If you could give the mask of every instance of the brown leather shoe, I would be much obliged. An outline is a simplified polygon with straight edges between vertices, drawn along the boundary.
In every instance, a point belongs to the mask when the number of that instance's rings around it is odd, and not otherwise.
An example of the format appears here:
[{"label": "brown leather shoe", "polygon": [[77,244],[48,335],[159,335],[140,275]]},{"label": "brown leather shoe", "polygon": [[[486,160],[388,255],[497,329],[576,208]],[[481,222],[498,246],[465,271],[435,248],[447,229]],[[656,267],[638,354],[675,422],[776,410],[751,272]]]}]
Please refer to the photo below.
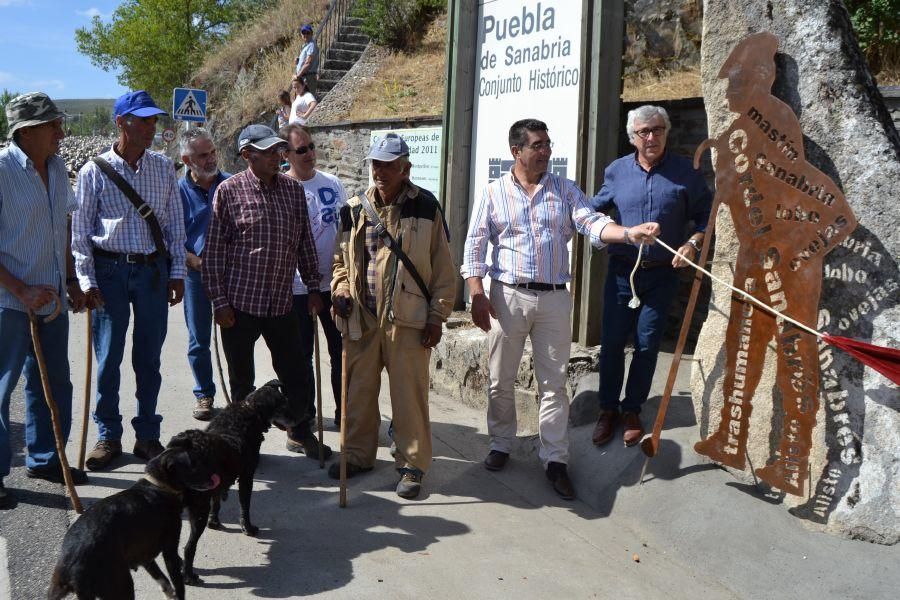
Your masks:
[{"label": "brown leather shoe", "polygon": [[546,474],[551,483],[554,490],[562,499],[569,500],[574,499],[575,494],[573,486],[567,474],[567,464],[556,462],[549,462],[547,466]]},{"label": "brown leather shoe", "polygon": [[623,415],[624,433],[623,438],[625,446],[633,446],[639,443],[644,435],[645,431],[638,414],[633,412],[625,412]]},{"label": "brown leather shoe", "polygon": [[504,468],[509,459],[509,453],[496,450],[491,450],[484,460],[485,468],[492,471],[499,471]]},{"label": "brown leather shoe", "polygon": [[599,417],[592,436],[592,440],[595,445],[601,446],[609,442],[613,436],[618,418],[618,412],[614,410],[602,410]]}]

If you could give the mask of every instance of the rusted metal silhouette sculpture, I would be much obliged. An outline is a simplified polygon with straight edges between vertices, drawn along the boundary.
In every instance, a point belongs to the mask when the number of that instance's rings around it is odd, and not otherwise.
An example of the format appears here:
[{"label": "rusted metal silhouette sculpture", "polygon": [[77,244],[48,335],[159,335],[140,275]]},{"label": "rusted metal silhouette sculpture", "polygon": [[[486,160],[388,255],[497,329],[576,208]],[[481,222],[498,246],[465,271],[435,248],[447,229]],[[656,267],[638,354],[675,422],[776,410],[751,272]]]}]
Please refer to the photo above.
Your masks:
[{"label": "rusted metal silhouette sculpture", "polygon": [[[716,199],[729,207],[740,246],[734,269],[734,284],[765,303],[803,323],[816,325],[822,283],[824,256],[846,239],[858,223],[840,189],[831,179],[806,161],[798,118],[790,107],[770,93],[776,74],[774,59],[779,40],[771,33],[758,33],[740,40],[717,75],[728,80],[726,96],[730,110],[739,114],[721,137],[705,141],[697,153],[710,146],[716,148]],[[776,389],[784,412],[778,449],[767,465],[756,470],[757,476],[772,487],[801,496],[809,473],[808,457],[819,404],[819,359],[815,337],[733,295],[725,343],[726,360],[723,387],[724,402],[718,430],[695,445],[695,451],[729,467],[744,469],[752,401],[763,370],[767,345],[774,341],[777,355]]]}]

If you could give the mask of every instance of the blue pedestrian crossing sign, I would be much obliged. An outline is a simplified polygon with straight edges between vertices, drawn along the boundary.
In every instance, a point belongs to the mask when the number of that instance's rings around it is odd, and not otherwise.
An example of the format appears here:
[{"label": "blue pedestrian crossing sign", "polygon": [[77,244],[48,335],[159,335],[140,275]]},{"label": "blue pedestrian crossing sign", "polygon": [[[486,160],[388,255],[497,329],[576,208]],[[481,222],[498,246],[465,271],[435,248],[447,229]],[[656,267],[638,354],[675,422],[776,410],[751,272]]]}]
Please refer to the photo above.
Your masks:
[{"label": "blue pedestrian crossing sign", "polygon": [[174,120],[197,122],[206,122],[207,94],[204,90],[185,88],[175,88],[173,95],[173,106],[172,115]]}]

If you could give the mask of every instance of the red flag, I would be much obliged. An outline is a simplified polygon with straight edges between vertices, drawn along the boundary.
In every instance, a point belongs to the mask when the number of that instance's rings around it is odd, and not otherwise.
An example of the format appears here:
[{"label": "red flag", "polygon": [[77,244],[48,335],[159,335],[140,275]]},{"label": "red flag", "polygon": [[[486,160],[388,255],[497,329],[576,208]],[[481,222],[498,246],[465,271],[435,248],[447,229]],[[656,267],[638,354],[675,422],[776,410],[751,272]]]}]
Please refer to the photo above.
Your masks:
[{"label": "red flag", "polygon": [[822,338],[827,343],[843,350],[877,371],[898,385],[900,385],[900,350],[869,344],[845,337],[823,334]]}]

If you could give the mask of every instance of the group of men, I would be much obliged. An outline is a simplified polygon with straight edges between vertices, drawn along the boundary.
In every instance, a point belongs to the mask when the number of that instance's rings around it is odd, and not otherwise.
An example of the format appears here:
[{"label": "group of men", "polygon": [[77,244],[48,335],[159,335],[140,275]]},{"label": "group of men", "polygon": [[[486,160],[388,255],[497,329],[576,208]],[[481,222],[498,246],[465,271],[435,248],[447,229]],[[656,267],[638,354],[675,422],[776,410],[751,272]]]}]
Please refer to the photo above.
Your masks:
[{"label": "group of men", "polygon": [[[74,310],[91,309],[98,381],[94,418],[100,436],[86,462],[90,470],[105,470],[121,452],[120,370],[130,318],[134,315],[132,361],[136,376],[135,456],[148,460],[162,451],[157,400],[161,386],[160,361],[169,308],[182,301],[189,335],[188,359],[195,379],[193,417],[211,419],[215,395],[210,348],[213,321],[220,326],[232,400],[238,403],[254,389],[254,344],[262,336],[299,425],[288,432],[287,449],[318,457],[320,448],[311,426],[315,416],[312,350],[316,320],[322,324],[332,365],[331,384],[335,399],[340,398],[342,350],[347,370],[347,412],[334,418],[342,423],[349,478],[374,468],[381,420],[378,402],[381,371],[389,372],[397,495],[415,499],[432,460],[428,399],[430,354],[455,303],[457,276],[441,207],[431,192],[412,184],[409,146],[395,133],[375,140],[367,156],[374,186],[350,199],[337,178],[316,169],[316,147],[307,128],[290,124],[277,133],[262,124],[244,128],[236,146],[247,168],[234,176],[220,171],[214,142],[203,128],[191,128],[182,135],[181,152],[187,173],[177,182],[172,161],[150,149],[161,110],[143,90],[122,95],[113,107],[119,135],[113,147],[81,168],[74,195],[58,152],[64,116],[44,93],[20,96],[6,106],[12,144],[0,153],[0,336],[9,341],[0,352],[0,505],[11,503],[2,482],[10,467],[9,400],[21,372],[25,368],[27,475],[62,482],[29,330],[29,314],[47,315],[56,299]],[[532,118],[515,122],[508,133],[513,169],[487,185],[475,200],[460,272],[469,287],[473,323],[488,332],[490,451],[484,462],[489,470],[503,470],[514,448],[516,425],[514,383],[526,336],[531,338],[540,396],[540,457],[553,488],[564,499],[576,495],[568,475],[568,407],[566,375],[571,337],[568,242],[577,230],[597,248],[610,244],[611,266],[606,285],[601,358],[601,414],[593,439],[599,445],[610,441],[619,417],[625,343],[635,333],[635,351],[621,407],[625,445],[635,445],[643,433],[638,413],[648,393],[666,314],[683,256],[695,255],[708,217],[710,195],[702,178],[682,159],[664,152],[670,121],[662,108],[642,107],[630,113],[626,130],[637,151],[609,165],[601,192],[591,201],[571,182],[547,171],[553,147],[545,124]],[[67,353],[68,320],[64,309],[56,319],[37,323],[55,399],[68,438],[72,396]],[[630,309],[628,273],[639,262],[635,283],[643,305]],[[651,247],[658,236],[681,249],[673,259]],[[75,483],[85,483],[85,473],[72,468]],[[339,478],[340,466],[333,463],[328,475]]]}]

